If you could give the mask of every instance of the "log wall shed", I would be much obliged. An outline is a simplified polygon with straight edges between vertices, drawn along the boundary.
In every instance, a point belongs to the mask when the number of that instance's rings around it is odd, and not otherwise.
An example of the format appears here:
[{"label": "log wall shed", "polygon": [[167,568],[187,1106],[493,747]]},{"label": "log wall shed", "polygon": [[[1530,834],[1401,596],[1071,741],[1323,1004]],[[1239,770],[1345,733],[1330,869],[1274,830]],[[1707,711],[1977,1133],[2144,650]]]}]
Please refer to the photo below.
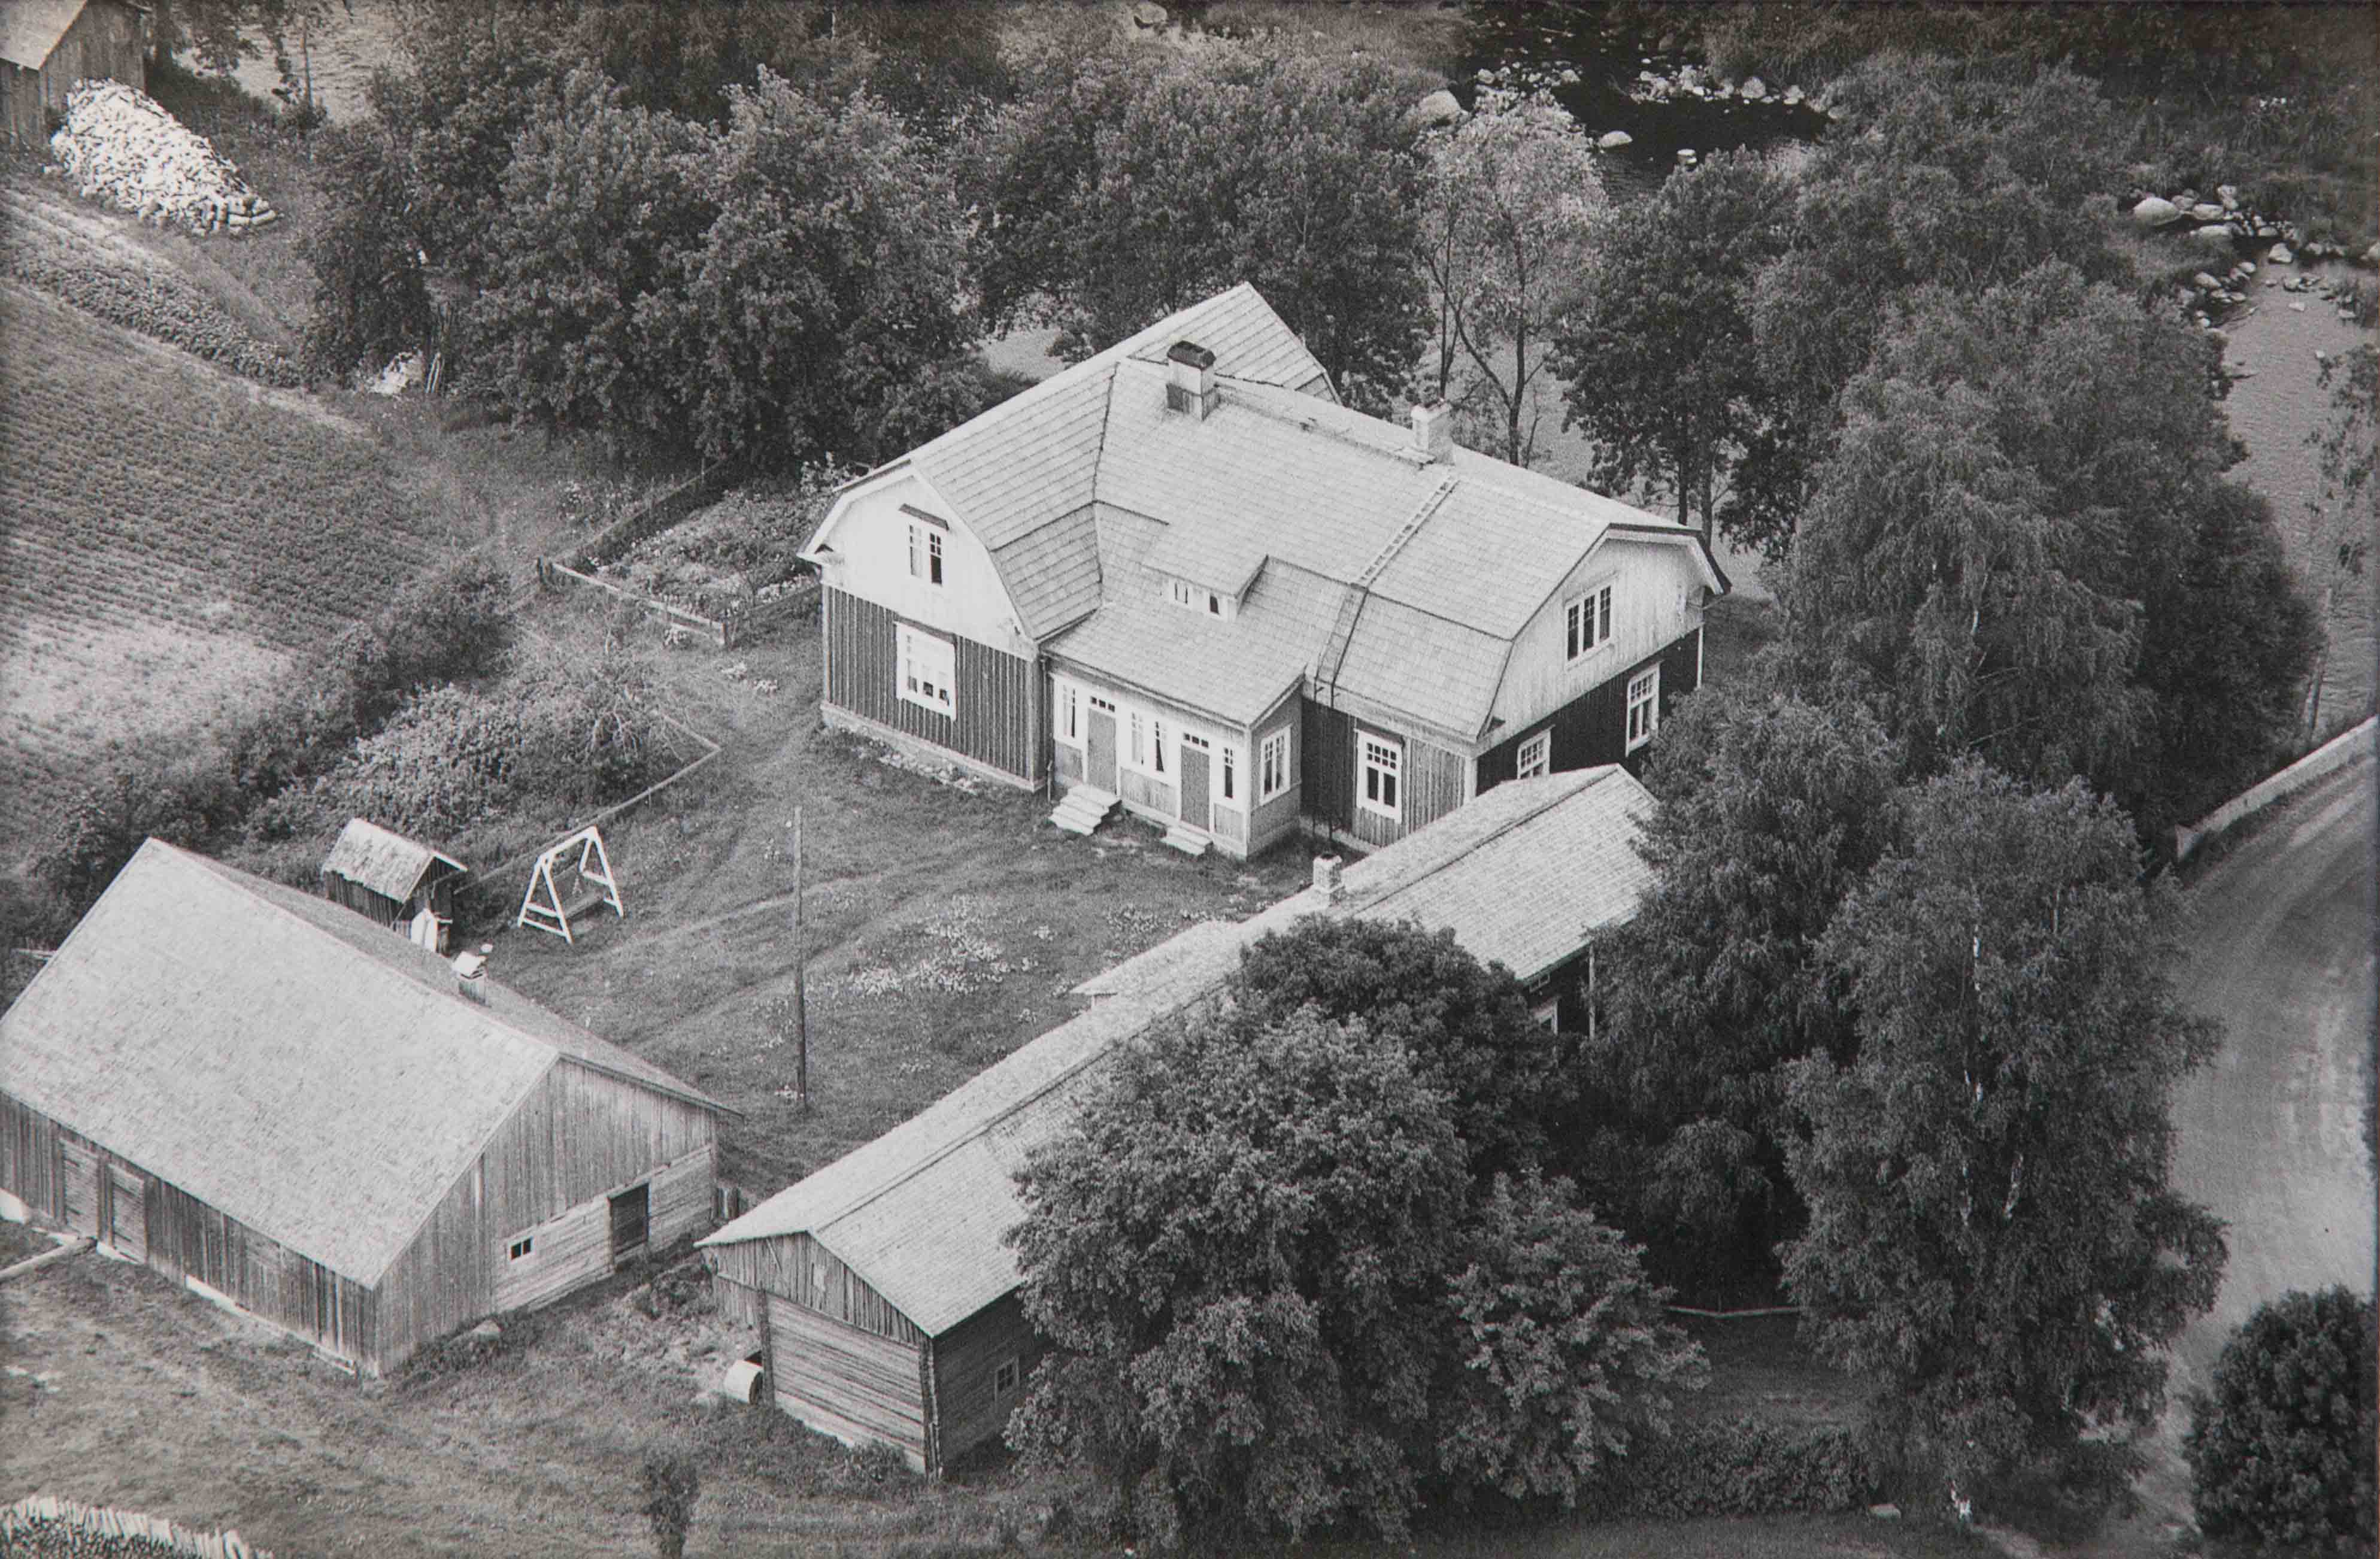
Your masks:
[{"label": "log wall shed", "polygon": [[1609,767],[1508,781],[1445,817],[1342,869],[1334,858],[1317,861],[1316,885],[1241,923],[1204,922],[1074,989],[1091,1008],[1031,1042],[911,1119],[761,1203],[701,1241],[722,1312],[762,1329],[771,1392],[781,1409],[850,1444],[889,1443],[921,1470],[940,1470],[971,1447],[1002,1435],[1041,1348],[1020,1303],[1021,1277],[1004,1237],[1025,1215],[1013,1178],[1032,1149],[1064,1129],[1085,1091],[1120,1044],[1214,994],[1255,940],[1315,914],[1414,923],[1448,931],[1478,958],[1505,965],[1531,989],[1549,1024],[1601,933],[1630,918],[1652,873],[1633,847],[1653,798],[1624,768]]},{"label": "log wall shed", "polygon": [[37,149],[47,146],[47,112],[64,113],[70,90],[83,79],[108,79],[145,91],[145,68],[151,33],[147,8],[123,0],[6,0],[0,4],[0,136],[19,146]]},{"label": "log wall shed", "polygon": [[301,1336],[329,1357],[370,1374],[395,1368],[421,1345],[496,1311],[540,1304],[609,1273],[623,1260],[710,1227],[720,1104],[662,1070],[482,978],[467,995],[443,960],[340,906],[149,840],[0,1021],[0,1185],[12,1213],[83,1234]]},{"label": "log wall shed", "polygon": [[462,863],[361,817],[349,820],[320,870],[324,896],[441,954],[448,952],[455,888],[468,872]]}]

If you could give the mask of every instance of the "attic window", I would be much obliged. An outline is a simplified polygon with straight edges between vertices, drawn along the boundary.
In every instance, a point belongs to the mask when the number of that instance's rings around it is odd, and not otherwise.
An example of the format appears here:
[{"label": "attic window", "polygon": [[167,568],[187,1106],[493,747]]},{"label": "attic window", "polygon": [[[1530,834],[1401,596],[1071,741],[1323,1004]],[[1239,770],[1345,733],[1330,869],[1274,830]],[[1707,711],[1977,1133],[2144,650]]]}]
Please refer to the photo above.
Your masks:
[{"label": "attic window", "polygon": [[519,1261],[533,1253],[533,1236],[525,1236],[510,1242],[508,1249],[508,1260]]},{"label": "attic window", "polygon": [[1226,598],[1219,592],[1196,586],[1178,578],[1168,581],[1169,597],[1175,605],[1195,610],[1201,610],[1208,616],[1226,621],[1232,616]]}]

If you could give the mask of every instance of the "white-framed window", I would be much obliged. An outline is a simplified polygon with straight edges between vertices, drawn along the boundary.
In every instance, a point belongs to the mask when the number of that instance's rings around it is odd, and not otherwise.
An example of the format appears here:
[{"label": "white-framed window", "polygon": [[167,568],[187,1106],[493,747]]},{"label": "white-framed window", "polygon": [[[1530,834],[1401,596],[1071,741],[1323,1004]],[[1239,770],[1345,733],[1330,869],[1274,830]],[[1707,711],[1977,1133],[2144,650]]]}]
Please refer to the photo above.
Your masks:
[{"label": "white-framed window", "polygon": [[1019,1386],[1021,1380],[1021,1364],[1017,1359],[1010,1358],[996,1366],[993,1377],[993,1392],[996,1399],[1013,1394]]},{"label": "white-framed window", "polygon": [[1176,605],[1219,618],[1228,618],[1224,598],[1219,592],[1196,586],[1180,578],[1169,578],[1168,583],[1169,598]]},{"label": "white-framed window", "polygon": [[1261,737],[1259,752],[1259,802],[1269,802],[1284,792],[1290,782],[1290,731],[1284,728]]},{"label": "white-framed window", "polygon": [[1659,667],[1656,665],[1630,679],[1627,688],[1626,750],[1632,754],[1651,740],[1658,725]]},{"label": "white-framed window", "polygon": [[1237,804],[1237,773],[1238,758],[1236,747],[1227,744],[1221,748],[1220,773],[1220,800]]},{"label": "white-framed window", "polygon": [[1566,660],[1574,662],[1609,643],[1612,633],[1612,586],[1604,584],[1571,599],[1566,606]]},{"label": "white-framed window", "polygon": [[1056,707],[1055,733],[1059,739],[1070,743],[1079,743],[1081,724],[1081,690],[1071,683],[1059,683],[1055,702]]},{"label": "white-framed window", "polygon": [[897,674],[900,698],[941,715],[954,717],[954,647],[951,641],[903,624],[897,624]]},{"label": "white-framed window", "polygon": [[1149,767],[1151,773],[1161,776],[1167,772],[1166,755],[1167,737],[1165,729],[1161,719],[1151,716],[1150,726],[1152,734]]},{"label": "white-framed window", "polygon": [[1549,772],[1550,731],[1539,732],[1524,740],[1519,746],[1516,758],[1516,776],[1523,779],[1546,775]]},{"label": "white-framed window", "polygon": [[944,584],[944,533],[940,526],[912,518],[908,526],[908,562],[910,574],[937,588]]},{"label": "white-framed window", "polygon": [[1402,743],[1389,738],[1357,731],[1359,768],[1357,800],[1362,808],[1393,820],[1401,818]]},{"label": "white-framed window", "polygon": [[1113,715],[1118,712],[1118,707],[1114,701],[1094,694],[1089,695],[1088,701],[1092,708]]},{"label": "white-framed window", "polygon": [[533,1254],[534,1244],[533,1236],[523,1236],[511,1241],[508,1247],[508,1260],[517,1262]]},{"label": "white-framed window", "polygon": [[1148,773],[1161,776],[1169,772],[1166,761],[1166,731],[1161,719],[1135,709],[1129,714],[1130,753],[1133,765]]}]

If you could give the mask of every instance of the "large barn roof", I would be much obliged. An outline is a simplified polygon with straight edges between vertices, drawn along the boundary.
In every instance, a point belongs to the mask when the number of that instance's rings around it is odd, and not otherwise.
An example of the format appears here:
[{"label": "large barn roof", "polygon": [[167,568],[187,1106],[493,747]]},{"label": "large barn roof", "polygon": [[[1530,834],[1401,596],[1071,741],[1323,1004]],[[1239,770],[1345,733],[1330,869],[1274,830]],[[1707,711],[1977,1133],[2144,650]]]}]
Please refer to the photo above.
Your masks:
[{"label": "large barn roof", "polygon": [[1608,767],[1504,783],[1439,821],[1347,867],[1336,906],[1310,887],[1244,922],[1203,922],[1075,989],[1098,999],[1090,1009],[1025,1045],[915,1118],[771,1197],[701,1242],[714,1246],[808,1232],[929,1336],[939,1335],[1013,1290],[1021,1279],[1004,1237],[1025,1215],[1013,1177],[1030,1151],[1062,1130],[1085,1088],[1117,1045],[1216,992],[1254,941],[1318,912],[1449,928],[1475,954],[1533,978],[1578,949],[1591,932],[1628,917],[1650,874],[1631,847],[1652,804],[1648,792],[1621,768]]},{"label": "large barn roof", "polygon": [[349,911],[151,840],[142,847],[13,1007],[0,1018],[0,1091],[272,1239],[362,1284],[375,1283],[509,1115],[560,1057],[715,1109],[700,1092],[498,985],[482,1004],[460,996],[445,961]]}]

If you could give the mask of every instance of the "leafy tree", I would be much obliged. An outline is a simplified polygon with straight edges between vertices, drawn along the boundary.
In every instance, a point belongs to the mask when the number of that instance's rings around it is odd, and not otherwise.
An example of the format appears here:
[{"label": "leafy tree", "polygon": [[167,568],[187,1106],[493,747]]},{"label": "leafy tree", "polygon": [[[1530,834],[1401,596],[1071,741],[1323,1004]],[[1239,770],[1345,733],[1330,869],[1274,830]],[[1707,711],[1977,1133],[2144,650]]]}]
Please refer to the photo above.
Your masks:
[{"label": "leafy tree", "polygon": [[1844,978],[1858,1048],[1849,1062],[1814,1054],[1791,1066],[1788,1097],[1806,1133],[1788,1145],[1789,1172],[1808,1210],[1808,1228],[1783,1251],[1786,1284],[1822,1357],[1872,1382],[1884,1432],[1958,1488],[2042,1463],[2076,1477],[2125,1459],[2122,1441],[2086,1448],[2085,1433],[2146,1429],[2159,1415],[2167,1367],[2159,1350],[2214,1299],[2226,1257],[2219,1222],[2168,1188],[2171,1087],[2216,1049],[2216,1030],[2178,1008],[2163,972],[2171,954],[2169,888],[2142,886],[2131,828],[2119,811],[2075,784],[2039,793],[1969,761],[1911,794],[1908,840],[1887,855],[1833,918],[1823,956]]},{"label": "leafy tree", "polygon": [[1675,497],[1682,524],[1698,509],[1706,540],[1723,527],[1732,538],[1781,553],[1795,516],[1775,514],[1758,502],[1767,492],[1755,483],[1740,494],[1727,478],[1736,462],[1755,462],[1791,429],[1774,429],[1752,316],[1752,284],[1761,266],[1783,255],[1791,239],[1791,182],[1763,156],[1737,151],[1670,175],[1656,194],[1606,231],[1585,276],[1585,293],[1562,331],[1554,369],[1567,383],[1565,426],[1582,429],[1596,444],[1595,482],[1607,490],[1626,491],[1641,480]]},{"label": "leafy tree", "polygon": [[561,429],[585,429],[616,440],[676,441],[685,430],[664,369],[673,342],[665,322],[686,266],[714,214],[698,178],[709,143],[700,128],[675,116],[624,106],[617,89],[598,72],[572,71],[558,98],[541,106],[520,132],[504,174],[502,208],[487,231],[484,283],[468,313],[473,377],[511,410]]},{"label": "leafy tree", "polygon": [[1848,1022],[1818,958],[1823,937],[1839,907],[1893,841],[1897,755],[1876,720],[1856,705],[1825,708],[1750,682],[1706,688],[1661,726],[1645,778],[1662,804],[1645,824],[1638,848],[1657,875],[1635,916],[1599,949],[1600,1033],[1582,1053],[1580,1091],[1599,1115],[1584,1146],[1585,1178],[1619,1198],[1608,1209],[1652,1243],[1666,1271],[1683,1280],[1720,1285],[1767,1267],[1771,1247],[1799,1222],[1783,1160],[1791,1123],[1784,1103],[1785,1066],[1804,1056],[1849,1054]]},{"label": "leafy tree", "polygon": [[735,454],[795,459],[830,450],[879,458],[939,432],[979,409],[979,385],[968,369],[975,322],[961,306],[964,243],[949,215],[955,203],[946,176],[893,117],[863,91],[835,103],[819,100],[764,70],[756,87],[730,89],[729,124],[695,167],[709,225],[684,255],[684,279],[639,308],[639,324],[655,336],[696,443],[712,458]]},{"label": "leafy tree", "polygon": [[2317,1293],[2293,1291],[2260,1307],[2227,1342],[2215,1368],[2213,1395],[2192,1392],[2183,1449],[2192,1475],[2194,1512],[2201,1527],[2209,1536],[2288,1544],[2371,1545],[2375,1530],[2374,1438],[2380,1420],[2375,1406],[2375,1311],[2373,1300],[2338,1286]]},{"label": "leafy tree", "polygon": [[733,90],[751,85],[762,69],[804,82],[860,63],[826,38],[815,6],[775,0],[597,0],[577,7],[558,57],[591,66],[620,85],[623,104],[719,126],[728,118]]},{"label": "leafy tree", "polygon": [[2329,648],[2326,631],[2334,594],[2339,587],[2359,588],[2370,559],[2375,454],[2380,453],[2380,424],[2375,424],[2375,406],[2380,406],[2380,352],[2366,342],[2323,361],[2319,381],[2332,393],[2328,416],[2307,438],[2317,450],[2323,479],[2322,495],[2312,503],[2317,538],[2315,573],[2323,582],[2317,622],[2325,626],[2324,645],[2306,695],[2304,731],[2309,740],[2321,731],[2321,700],[2328,671]]},{"label": "leafy tree", "polygon": [[1018,97],[991,119],[966,161],[968,192],[980,215],[978,271],[990,316],[1003,323],[1031,313],[1061,323],[1065,351],[1084,357],[1235,282],[1252,281],[1315,353],[1344,397],[1377,405],[1406,381],[1426,305],[1410,264],[1418,173],[1401,85],[1383,66],[1228,44],[1184,56],[1133,44],[1098,44],[1069,30],[1040,57],[1021,63]]},{"label": "leafy tree", "polygon": [[1036,1370],[1010,1435],[1037,1462],[1084,1461],[1124,1497],[1129,1520],[1159,1540],[1196,1529],[1294,1534],[1344,1520],[1401,1535],[1417,1498],[1410,1447],[1430,1432],[1430,1384],[1443,1338],[1435,1298],[1456,1252],[1465,1172],[1444,1096],[1421,1081],[1404,1048],[1308,1011],[1255,1030],[1202,1018],[1121,1052],[1103,1093],[1065,1136],[1036,1154],[1020,1178],[1029,1215],[1014,1234],[1027,1316],[1052,1349]]},{"label": "leafy tree", "polygon": [[1459,1491],[1489,1490],[1515,1501],[1554,1498],[1567,1510],[1590,1490],[1597,1475],[1646,1434],[1667,1433],[1670,1390],[1700,1390],[1708,1373],[1699,1350],[1666,1316],[1670,1292],[1645,1280],[1639,1249],[1578,1202],[1570,1181],[1498,1176],[1464,1231],[1467,1261],[1450,1285],[1457,1367],[1439,1412],[1439,1460]]},{"label": "leafy tree", "polygon": [[91,906],[147,839],[153,837],[188,849],[202,846],[237,822],[249,800],[234,788],[212,743],[201,741],[179,750],[149,751],[110,758],[102,773],[69,801],[50,828],[30,866],[31,878],[61,904],[67,916],[79,917]]},{"label": "leafy tree", "polygon": [[1576,1093],[1562,1048],[1534,1019],[1524,988],[1502,965],[1483,965],[1446,931],[1430,933],[1413,924],[1315,917],[1254,943],[1229,985],[1245,1023],[1274,1023],[1308,1006],[1331,1021],[1357,1023],[1377,1039],[1405,1045],[1423,1082],[1445,1094],[1477,1181],[1542,1163]]},{"label": "leafy tree", "polygon": [[1585,296],[1590,268],[1609,211],[1591,141],[1544,85],[1507,72],[1481,81],[1473,110],[1430,140],[1424,214],[1416,246],[1439,308],[1438,390],[1448,393],[1457,352],[1467,361],[1501,431],[1504,459],[1525,466],[1534,455],[1541,376],[1548,374],[1553,345]]},{"label": "leafy tree", "polygon": [[316,144],[315,158],[326,168],[328,185],[340,192],[322,224],[304,240],[303,252],[318,281],[305,333],[305,352],[310,369],[324,377],[342,379],[363,364],[376,365],[430,340],[436,324],[420,260],[423,233],[401,152],[382,132],[370,128],[336,128]]},{"label": "leafy tree", "polygon": [[681,1559],[700,1491],[700,1469],[691,1456],[676,1452],[649,1452],[640,1467],[639,1482],[645,1500],[639,1510],[649,1520],[660,1559]]}]

